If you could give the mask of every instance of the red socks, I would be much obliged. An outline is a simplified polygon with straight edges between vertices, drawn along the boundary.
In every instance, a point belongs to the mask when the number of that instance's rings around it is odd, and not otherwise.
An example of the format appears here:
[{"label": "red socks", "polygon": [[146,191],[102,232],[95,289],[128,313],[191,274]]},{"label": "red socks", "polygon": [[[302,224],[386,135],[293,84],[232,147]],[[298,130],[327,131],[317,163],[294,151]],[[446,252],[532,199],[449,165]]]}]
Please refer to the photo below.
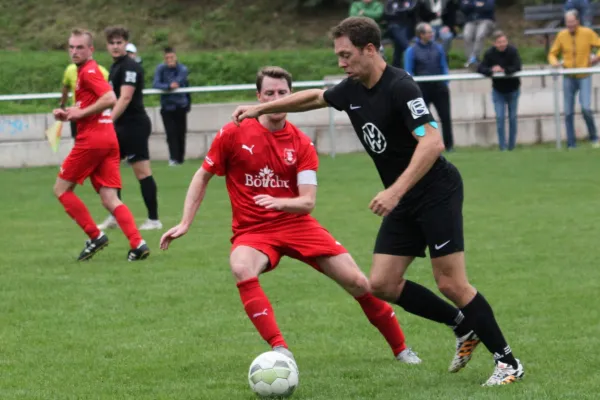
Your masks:
[{"label": "red socks", "polygon": [[91,240],[96,239],[101,233],[97,227],[87,208],[74,192],[70,191],[65,191],[58,199],[63,206],[66,212],[84,231]]},{"label": "red socks", "polygon": [[405,339],[404,335],[396,318],[393,308],[386,302],[375,297],[371,293],[366,294],[355,298],[361,306],[369,321],[377,328],[387,341],[395,356],[406,349]]},{"label": "red socks", "polygon": [[142,240],[142,237],[138,230],[136,225],[135,220],[132,214],[125,204],[121,204],[113,210],[113,215],[117,221],[119,226],[124,233],[128,239],[131,247],[133,249],[137,248],[140,244]]},{"label": "red socks", "polygon": [[[271,304],[261,287],[258,278],[252,278],[241,282],[240,281],[237,285],[243,305],[248,316],[263,339],[268,342],[271,347],[281,346],[288,347],[277,325]],[[387,303],[378,299],[368,292],[367,294],[356,298],[370,322],[380,331],[390,346],[396,356],[406,348],[404,335],[397,320],[393,308]]]},{"label": "red socks", "polygon": [[272,307],[267,297],[261,287],[258,278],[253,278],[237,283],[237,285],[243,305],[248,316],[263,339],[268,342],[271,347],[281,346],[288,347],[277,325]]}]

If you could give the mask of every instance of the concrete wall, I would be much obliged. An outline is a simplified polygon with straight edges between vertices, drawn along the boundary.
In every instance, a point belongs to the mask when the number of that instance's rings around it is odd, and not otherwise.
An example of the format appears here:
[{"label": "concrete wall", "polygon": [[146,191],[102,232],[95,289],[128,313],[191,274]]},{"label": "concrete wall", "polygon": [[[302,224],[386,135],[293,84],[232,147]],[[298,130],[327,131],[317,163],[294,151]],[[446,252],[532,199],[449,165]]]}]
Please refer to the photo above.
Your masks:
[{"label": "concrete wall", "polygon": [[[0,115],[0,167],[15,167],[41,165],[59,165],[72,146],[69,124],[64,124],[60,149],[56,154],[51,151],[44,135],[45,130],[54,122],[51,114],[32,114],[28,115]],[[491,82],[487,80],[451,82],[453,127],[456,146],[492,146],[497,145],[495,117],[490,91]],[[525,144],[554,141],[555,132],[553,117],[554,101],[551,82],[544,82],[543,78],[522,78],[523,85],[519,106],[519,129],[518,142]],[[334,144],[329,139],[329,108],[304,113],[290,114],[289,119],[314,139],[319,153],[329,153],[334,147],[337,153],[364,151],[353,131],[345,113],[334,111],[335,135]],[[187,157],[203,157],[215,134],[229,119],[237,104],[216,104],[194,105],[188,117],[188,136]],[[153,126],[150,147],[153,159],[168,160],[168,153],[159,108],[147,108]],[[594,88],[592,105],[594,112],[600,113],[600,88]],[[585,136],[586,130],[582,118],[578,115],[576,122],[578,136]],[[561,120],[562,137],[565,138],[564,125]],[[562,97],[559,104],[562,110]],[[596,75],[594,80],[600,80]],[[433,114],[438,118],[434,109]]]}]

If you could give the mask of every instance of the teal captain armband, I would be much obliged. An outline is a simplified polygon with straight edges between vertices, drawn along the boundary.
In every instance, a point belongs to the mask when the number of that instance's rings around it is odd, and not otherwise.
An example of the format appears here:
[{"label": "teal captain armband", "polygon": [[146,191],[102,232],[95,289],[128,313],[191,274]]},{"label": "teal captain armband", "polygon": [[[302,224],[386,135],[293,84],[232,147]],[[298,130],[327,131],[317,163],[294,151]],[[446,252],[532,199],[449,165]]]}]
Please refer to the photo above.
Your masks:
[{"label": "teal captain armband", "polygon": [[[425,136],[425,125],[421,125],[414,130],[415,135],[421,137]],[[438,126],[437,122],[431,120],[430,125],[433,127],[437,129],[438,127]]]}]

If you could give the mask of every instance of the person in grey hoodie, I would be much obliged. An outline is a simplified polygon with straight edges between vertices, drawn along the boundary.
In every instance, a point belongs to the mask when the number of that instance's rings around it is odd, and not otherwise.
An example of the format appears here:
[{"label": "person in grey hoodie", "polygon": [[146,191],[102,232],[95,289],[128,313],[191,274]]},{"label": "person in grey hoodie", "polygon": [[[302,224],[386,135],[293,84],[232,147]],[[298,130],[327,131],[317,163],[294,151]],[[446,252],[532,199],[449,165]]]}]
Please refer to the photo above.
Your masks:
[{"label": "person in grey hoodie", "polygon": [[[161,115],[165,129],[169,149],[170,159],[169,165],[174,166],[183,164],[185,156],[185,147],[187,128],[187,114],[190,110],[191,104],[190,94],[186,93],[167,93],[161,95]],[[186,66],[178,62],[176,54],[173,48],[167,47],[164,51],[164,62],[157,66],[154,76],[153,85],[154,88],[164,90],[172,90],[189,86],[188,79],[188,70]]]}]

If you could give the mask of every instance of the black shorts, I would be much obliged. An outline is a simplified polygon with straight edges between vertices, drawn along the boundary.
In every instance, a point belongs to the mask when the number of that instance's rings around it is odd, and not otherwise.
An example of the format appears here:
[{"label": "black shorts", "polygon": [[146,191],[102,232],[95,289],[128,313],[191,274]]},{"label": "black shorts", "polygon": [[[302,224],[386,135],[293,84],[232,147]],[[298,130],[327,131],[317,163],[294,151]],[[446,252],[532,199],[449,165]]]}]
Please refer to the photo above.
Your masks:
[{"label": "black shorts", "polygon": [[149,152],[149,147],[148,143],[152,128],[150,120],[148,116],[141,116],[138,118],[131,118],[125,121],[115,124],[115,128],[119,143],[121,160],[125,159],[129,164],[150,159]]},{"label": "black shorts", "polygon": [[425,257],[425,248],[429,248],[430,257],[434,258],[464,251],[464,241],[462,208],[464,195],[462,180],[457,170],[451,165],[453,171],[447,171],[443,179],[433,184],[420,196],[407,205],[402,203],[384,218],[379,230],[375,245],[374,253],[404,256]]}]

